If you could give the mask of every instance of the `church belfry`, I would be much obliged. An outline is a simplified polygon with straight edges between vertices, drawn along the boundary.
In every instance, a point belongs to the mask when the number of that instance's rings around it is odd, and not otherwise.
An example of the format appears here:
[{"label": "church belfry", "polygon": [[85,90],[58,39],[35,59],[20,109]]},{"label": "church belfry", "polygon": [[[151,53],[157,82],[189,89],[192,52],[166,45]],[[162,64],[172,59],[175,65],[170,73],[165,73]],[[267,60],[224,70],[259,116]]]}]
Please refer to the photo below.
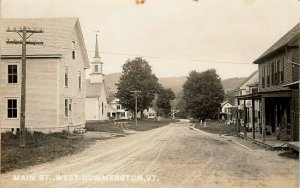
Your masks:
[{"label": "church belfry", "polygon": [[95,52],[95,56],[93,57],[93,61],[91,63],[92,71],[90,75],[90,82],[93,83],[102,83],[103,79],[104,76],[102,70],[103,72],[103,62],[101,62],[101,58],[99,54],[98,40],[98,36],[96,33],[96,37]]}]

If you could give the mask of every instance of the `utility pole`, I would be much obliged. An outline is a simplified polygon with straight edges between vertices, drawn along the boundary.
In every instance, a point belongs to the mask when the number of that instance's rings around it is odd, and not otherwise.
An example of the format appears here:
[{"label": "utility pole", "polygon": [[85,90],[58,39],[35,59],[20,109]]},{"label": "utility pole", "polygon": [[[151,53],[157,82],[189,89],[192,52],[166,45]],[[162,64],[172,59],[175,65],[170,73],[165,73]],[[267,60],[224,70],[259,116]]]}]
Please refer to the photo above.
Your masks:
[{"label": "utility pole", "polygon": [[171,117],[173,121],[175,118],[175,114],[181,110],[175,110],[175,109],[174,105],[175,107],[174,102],[176,101],[172,100],[171,103]]},{"label": "utility pole", "polygon": [[[41,33],[45,32],[41,29],[39,30],[27,28],[24,25],[23,28],[15,29],[17,28],[12,29],[8,28],[6,32],[13,32],[18,34],[22,39],[23,40],[16,40],[10,41],[9,39],[5,42],[8,44],[22,44],[22,63],[21,88],[21,96],[20,121],[20,145],[18,145],[22,148],[25,148],[25,125],[26,97],[26,46],[27,44],[36,45],[42,45],[43,43],[44,42],[26,41],[35,33]],[[29,34],[29,36],[26,35]]]},{"label": "utility pole", "polygon": [[171,111],[172,118],[174,121],[175,117],[175,114],[181,110],[177,110],[173,109]]},{"label": "utility pole", "polygon": [[142,92],[141,91],[133,90],[135,91],[131,91],[130,90],[131,94],[132,92],[135,98],[135,118],[136,126],[138,126],[137,123],[137,102],[138,94]]}]

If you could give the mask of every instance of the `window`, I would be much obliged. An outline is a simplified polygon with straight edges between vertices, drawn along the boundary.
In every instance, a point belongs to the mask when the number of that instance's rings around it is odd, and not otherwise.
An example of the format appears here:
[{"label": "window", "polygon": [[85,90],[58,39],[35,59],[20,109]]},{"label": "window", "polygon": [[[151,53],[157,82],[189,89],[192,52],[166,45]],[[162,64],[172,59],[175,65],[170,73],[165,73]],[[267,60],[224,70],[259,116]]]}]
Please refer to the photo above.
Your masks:
[{"label": "window", "polygon": [[277,62],[273,62],[271,65],[271,84],[274,85],[275,83],[275,63]]},{"label": "window", "polygon": [[65,106],[64,104],[65,108],[65,117],[68,117],[69,113],[69,100],[65,98]]},{"label": "window", "polygon": [[65,78],[64,76],[65,80],[64,83],[65,81],[65,87],[68,87],[68,68],[65,67]]},{"label": "window", "polygon": [[267,87],[271,86],[270,85],[270,74],[271,64],[268,64],[267,67]]},{"label": "window", "polygon": [[[74,106],[76,106],[74,107],[76,111],[77,114],[77,116],[79,118],[81,117],[81,112],[80,112],[80,109],[81,109],[81,99],[79,99],[77,100],[77,105],[75,105],[75,103],[74,103]],[[76,108],[75,107],[76,107]]]},{"label": "window", "polygon": [[95,68],[95,72],[98,72],[99,70],[98,65],[95,65],[94,68]]},{"label": "window", "polygon": [[252,88],[252,94],[258,93],[258,88]]},{"label": "window", "polygon": [[266,87],[265,86],[265,67],[263,64],[262,71],[262,88]]},{"label": "window", "polygon": [[283,58],[280,64],[279,72],[280,76],[280,81],[281,83],[284,82],[284,60]]},{"label": "window", "polygon": [[81,90],[81,72],[78,72],[78,89]]},{"label": "window", "polygon": [[118,110],[121,109],[119,104],[118,106],[117,104],[117,108]]},{"label": "window", "polygon": [[75,59],[75,41],[72,41],[73,45],[72,55],[72,59]]},{"label": "window", "polygon": [[102,101],[102,115],[104,115],[104,105]]},{"label": "window", "polygon": [[8,83],[18,83],[18,76],[17,69],[17,65],[8,65]]},{"label": "window", "polygon": [[69,112],[73,111],[72,110],[72,99],[69,99]]},{"label": "window", "polygon": [[7,118],[16,118],[18,117],[17,112],[17,99],[8,99],[7,102]]},{"label": "window", "polygon": [[279,72],[280,68],[281,61],[279,60],[277,60],[275,68],[275,84],[278,84],[280,81],[279,82],[280,78],[280,70]]}]

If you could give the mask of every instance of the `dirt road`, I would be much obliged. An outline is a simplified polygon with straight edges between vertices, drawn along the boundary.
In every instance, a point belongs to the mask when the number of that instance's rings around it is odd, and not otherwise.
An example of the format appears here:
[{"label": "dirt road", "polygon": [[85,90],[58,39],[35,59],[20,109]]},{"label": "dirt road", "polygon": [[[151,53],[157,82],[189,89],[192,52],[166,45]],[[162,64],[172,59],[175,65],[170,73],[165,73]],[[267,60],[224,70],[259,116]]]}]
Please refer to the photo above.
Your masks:
[{"label": "dirt road", "polygon": [[99,141],[91,147],[80,153],[68,157],[62,158],[50,163],[35,166],[1,175],[1,187],[6,188],[11,187],[16,188],[39,187],[43,188],[50,187],[60,188],[71,187],[150,187],[232,187],[276,187],[281,188],[298,187],[298,160],[288,159],[280,157],[277,152],[266,151],[262,149],[251,151],[224,138],[217,135],[209,134],[204,132],[191,130],[188,123],[176,123],[164,127],[119,138]]}]

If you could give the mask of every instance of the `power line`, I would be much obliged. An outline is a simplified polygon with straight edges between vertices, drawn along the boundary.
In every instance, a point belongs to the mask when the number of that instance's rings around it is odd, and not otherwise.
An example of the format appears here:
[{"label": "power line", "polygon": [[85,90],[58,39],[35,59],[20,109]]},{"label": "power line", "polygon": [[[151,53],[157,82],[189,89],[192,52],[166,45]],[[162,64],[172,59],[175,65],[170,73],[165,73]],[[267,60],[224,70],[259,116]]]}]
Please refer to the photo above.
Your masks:
[{"label": "power line", "polygon": [[[136,54],[127,53],[115,52],[104,51],[100,51],[101,54],[105,54],[121,56],[128,56],[141,57],[153,59],[160,59],[171,60],[182,61],[201,62],[211,63],[224,64],[234,64],[249,65],[253,65],[250,63],[243,62],[225,61],[208,60],[202,59],[196,59],[181,57],[171,57],[155,56]],[[44,46],[58,49],[73,50],[75,50],[73,49],[65,47],[54,46],[50,45],[44,45]],[[79,51],[93,53],[96,51],[90,50],[85,50],[75,49],[76,50],[74,51]]]}]

